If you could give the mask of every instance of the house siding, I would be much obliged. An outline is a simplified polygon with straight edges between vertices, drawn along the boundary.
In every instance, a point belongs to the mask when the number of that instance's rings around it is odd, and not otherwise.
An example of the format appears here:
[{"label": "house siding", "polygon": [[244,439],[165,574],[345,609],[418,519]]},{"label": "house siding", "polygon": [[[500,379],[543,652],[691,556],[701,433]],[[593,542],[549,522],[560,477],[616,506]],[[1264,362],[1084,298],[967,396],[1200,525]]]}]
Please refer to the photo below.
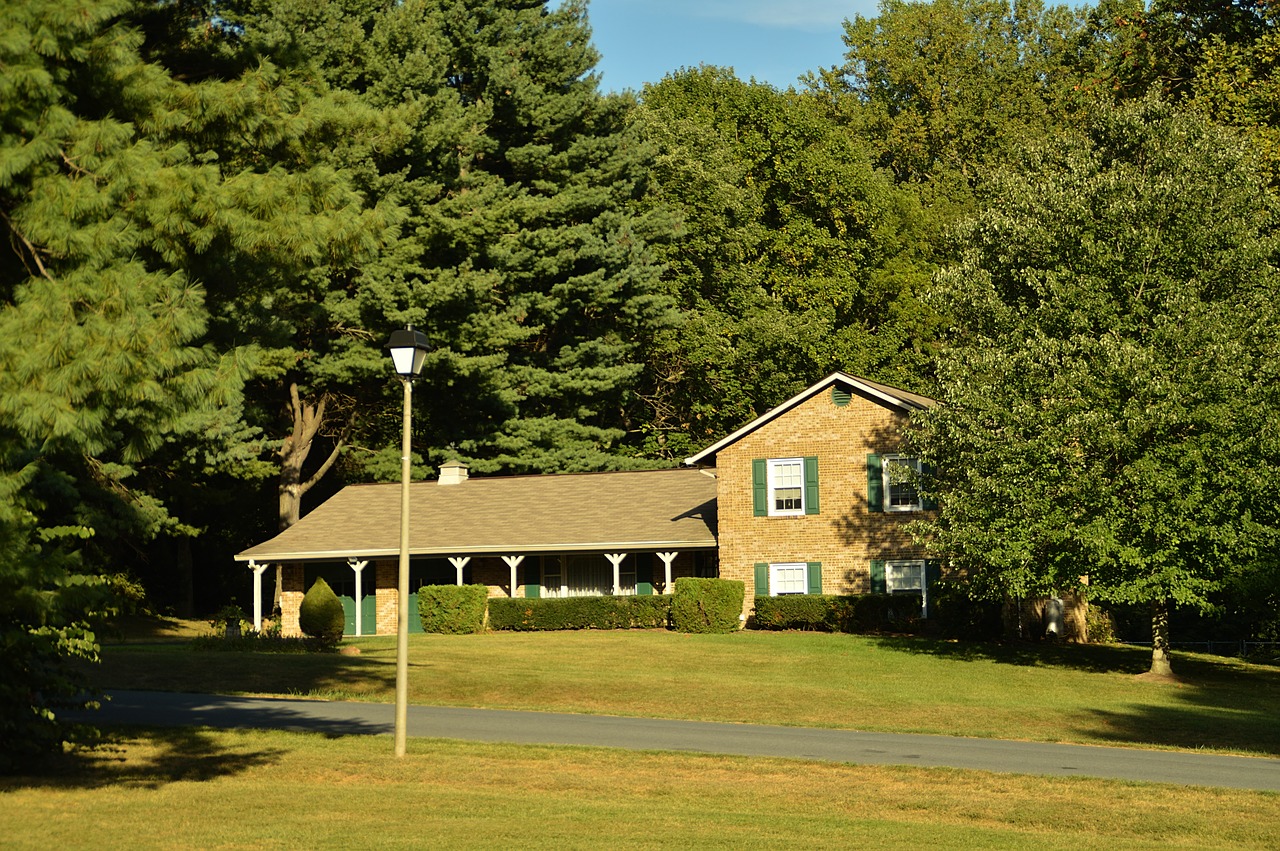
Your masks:
[{"label": "house siding", "polygon": [[[888,454],[900,449],[907,416],[854,393],[846,405],[837,404],[831,393],[817,393],[781,416],[766,423],[717,453],[720,576],[745,582],[744,614],[752,612],[756,563],[799,562],[821,563],[821,589],[824,594],[870,593],[870,561],[924,557],[904,526],[920,516],[917,512],[890,513],[869,511],[867,499],[867,454]],[[779,517],[754,516],[752,464],[755,459],[817,456],[821,511],[817,514]]]}]

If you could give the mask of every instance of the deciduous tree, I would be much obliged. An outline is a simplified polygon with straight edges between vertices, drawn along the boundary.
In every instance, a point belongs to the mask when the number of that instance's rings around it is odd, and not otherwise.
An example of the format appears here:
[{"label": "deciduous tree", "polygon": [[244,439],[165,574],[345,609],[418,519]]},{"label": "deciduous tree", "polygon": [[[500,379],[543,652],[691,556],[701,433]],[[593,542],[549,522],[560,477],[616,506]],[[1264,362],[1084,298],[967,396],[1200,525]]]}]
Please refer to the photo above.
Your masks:
[{"label": "deciduous tree", "polygon": [[975,594],[1026,596],[1074,588],[1096,601],[1147,604],[1153,617],[1152,674],[1169,674],[1169,605],[1209,608],[1222,584],[1275,558],[1280,460],[1280,425],[1275,416],[1280,384],[1280,317],[1277,313],[1276,205],[1242,140],[1153,98],[1098,110],[1082,132],[1031,146],[983,185],[984,211],[959,231],[964,259],[939,275],[939,292],[958,322],[940,366],[941,405],[924,416],[916,438],[938,467],[941,517],[927,527],[938,546],[969,574]]}]

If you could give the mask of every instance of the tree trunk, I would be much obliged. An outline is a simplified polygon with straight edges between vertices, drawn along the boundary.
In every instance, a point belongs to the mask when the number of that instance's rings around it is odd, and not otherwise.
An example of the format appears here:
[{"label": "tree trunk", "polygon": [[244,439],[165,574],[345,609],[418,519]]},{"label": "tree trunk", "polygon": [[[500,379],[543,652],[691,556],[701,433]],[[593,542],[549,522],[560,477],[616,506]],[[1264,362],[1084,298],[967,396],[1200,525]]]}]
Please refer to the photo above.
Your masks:
[{"label": "tree trunk", "polygon": [[[290,397],[289,410],[292,421],[292,431],[280,447],[280,472],[278,490],[278,521],[281,532],[300,520],[302,498],[332,467],[345,444],[349,423],[337,439],[332,451],[317,471],[308,479],[303,479],[303,467],[309,455],[315,438],[324,424],[329,397],[323,393],[315,404],[307,404],[301,398],[296,382],[289,386]],[[281,564],[276,563],[273,611],[280,608],[283,576]]]},{"label": "tree trunk", "polygon": [[1169,625],[1168,604],[1167,600],[1162,599],[1153,603],[1152,610],[1152,658],[1150,670],[1150,674],[1158,676],[1173,676],[1169,651]]}]

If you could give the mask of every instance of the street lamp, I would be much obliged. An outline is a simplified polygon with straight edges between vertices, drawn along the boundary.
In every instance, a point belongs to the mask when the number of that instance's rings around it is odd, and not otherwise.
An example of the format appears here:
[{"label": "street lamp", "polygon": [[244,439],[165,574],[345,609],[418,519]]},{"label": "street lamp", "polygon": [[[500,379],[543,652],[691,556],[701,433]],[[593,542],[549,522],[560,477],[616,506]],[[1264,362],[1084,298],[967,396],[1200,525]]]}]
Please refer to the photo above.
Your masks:
[{"label": "street lamp", "polygon": [[404,330],[397,330],[392,333],[388,344],[395,370],[403,383],[402,471],[397,613],[397,648],[395,726],[395,756],[402,757],[406,754],[407,734],[407,686],[409,567],[409,494],[411,441],[410,437],[412,382],[421,372],[429,348],[426,336],[408,324]]}]

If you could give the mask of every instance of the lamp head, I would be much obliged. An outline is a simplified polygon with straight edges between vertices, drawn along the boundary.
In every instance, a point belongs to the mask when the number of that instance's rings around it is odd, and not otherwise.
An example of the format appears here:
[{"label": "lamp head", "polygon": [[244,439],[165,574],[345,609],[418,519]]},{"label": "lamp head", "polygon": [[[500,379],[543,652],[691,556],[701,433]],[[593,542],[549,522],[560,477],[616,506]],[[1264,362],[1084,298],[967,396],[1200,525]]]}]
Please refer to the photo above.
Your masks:
[{"label": "lamp head", "polygon": [[426,354],[430,349],[426,336],[413,328],[411,324],[402,330],[397,330],[392,333],[387,347],[390,351],[395,370],[402,378],[413,378],[420,374],[424,364]]}]

